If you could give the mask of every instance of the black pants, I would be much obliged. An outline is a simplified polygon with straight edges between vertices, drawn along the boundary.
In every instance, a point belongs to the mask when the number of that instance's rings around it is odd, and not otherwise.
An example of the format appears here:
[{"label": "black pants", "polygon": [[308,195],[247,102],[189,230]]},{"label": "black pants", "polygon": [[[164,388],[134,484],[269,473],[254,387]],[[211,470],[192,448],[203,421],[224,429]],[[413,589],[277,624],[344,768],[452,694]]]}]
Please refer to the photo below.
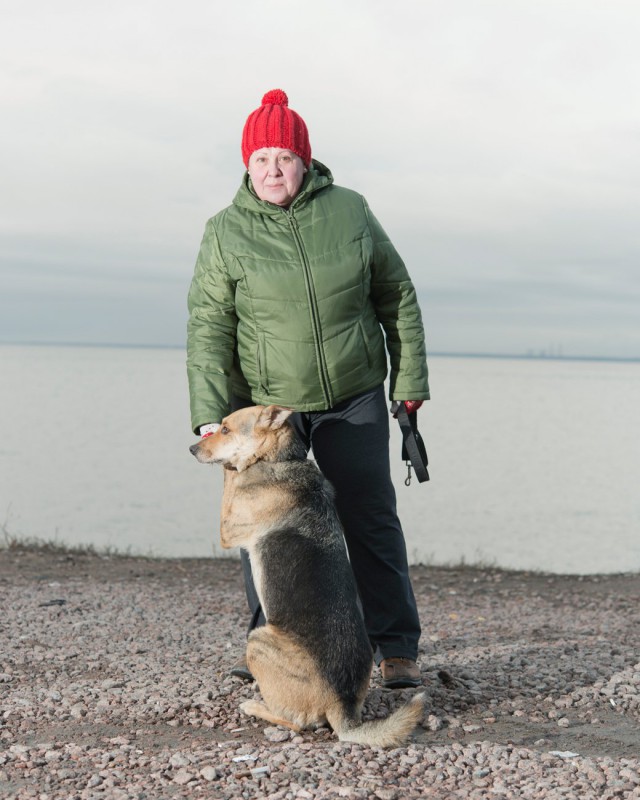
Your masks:
[{"label": "black pants", "polygon": [[[409,576],[405,541],[396,510],[396,497],[390,474],[389,453],[389,415],[382,386],[345,401],[327,411],[292,414],[290,420],[307,449],[311,448],[318,467],[335,488],[337,509],[343,526],[350,560],[362,604],[365,624],[374,651],[376,662],[392,656],[416,659],[421,628]],[[253,582],[248,554],[242,549],[241,555],[248,601],[252,614],[250,630],[265,622]],[[232,410],[251,405],[250,401],[234,398]]]}]

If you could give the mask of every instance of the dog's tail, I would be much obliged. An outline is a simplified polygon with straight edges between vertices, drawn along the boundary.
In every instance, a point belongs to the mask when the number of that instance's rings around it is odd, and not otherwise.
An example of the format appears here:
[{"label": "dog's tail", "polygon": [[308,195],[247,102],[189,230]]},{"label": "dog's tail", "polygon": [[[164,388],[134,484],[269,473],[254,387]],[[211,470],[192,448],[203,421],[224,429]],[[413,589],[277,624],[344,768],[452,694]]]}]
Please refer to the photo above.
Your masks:
[{"label": "dog's tail", "polygon": [[419,721],[423,713],[427,694],[423,692],[414,696],[408,703],[395,711],[388,718],[356,724],[344,718],[343,714],[332,720],[333,714],[327,713],[327,718],[341,741],[367,744],[371,746],[386,747],[401,746],[407,739]]}]

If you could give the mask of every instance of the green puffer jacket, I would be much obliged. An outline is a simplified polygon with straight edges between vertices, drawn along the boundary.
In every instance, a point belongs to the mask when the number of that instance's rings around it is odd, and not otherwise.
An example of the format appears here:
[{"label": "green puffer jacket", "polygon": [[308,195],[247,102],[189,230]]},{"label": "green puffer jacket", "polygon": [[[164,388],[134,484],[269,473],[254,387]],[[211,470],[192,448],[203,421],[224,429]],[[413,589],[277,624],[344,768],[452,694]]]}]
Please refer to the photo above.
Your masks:
[{"label": "green puffer jacket", "polygon": [[207,222],[189,295],[188,354],[187,360],[193,431],[203,424],[220,421],[228,412],[231,392],[260,404],[279,404],[301,411],[323,410],[383,383],[387,372],[385,337],[390,359],[390,399],[429,399],[424,333],[415,291],[403,262],[362,197],[353,191],[334,186],[331,171],[315,160],[289,210],[257,199],[247,174],[232,204]]}]

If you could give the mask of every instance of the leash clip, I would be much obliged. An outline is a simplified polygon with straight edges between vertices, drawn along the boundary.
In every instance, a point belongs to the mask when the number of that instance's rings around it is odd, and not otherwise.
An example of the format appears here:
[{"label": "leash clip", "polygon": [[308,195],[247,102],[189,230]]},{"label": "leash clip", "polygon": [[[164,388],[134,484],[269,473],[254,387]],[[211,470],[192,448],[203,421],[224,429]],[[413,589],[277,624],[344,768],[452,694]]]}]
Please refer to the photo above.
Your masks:
[{"label": "leash clip", "polygon": [[405,486],[410,486],[412,478],[411,469],[411,463],[410,461],[406,461],[405,463],[407,467],[407,476],[404,482]]}]

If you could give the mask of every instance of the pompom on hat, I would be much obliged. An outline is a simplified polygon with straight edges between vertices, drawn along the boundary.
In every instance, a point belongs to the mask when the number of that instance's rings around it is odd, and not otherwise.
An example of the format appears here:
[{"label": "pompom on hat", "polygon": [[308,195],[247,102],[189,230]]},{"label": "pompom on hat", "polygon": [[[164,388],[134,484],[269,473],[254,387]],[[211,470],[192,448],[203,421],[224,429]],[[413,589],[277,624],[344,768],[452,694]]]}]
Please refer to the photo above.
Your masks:
[{"label": "pompom on hat", "polygon": [[244,165],[248,166],[250,156],[255,150],[265,147],[275,147],[290,150],[301,158],[308,167],[311,160],[311,149],[307,127],[301,116],[288,107],[288,98],[285,92],[279,89],[268,91],[263,97],[261,106],[250,114],[244,126],[241,146]]}]

